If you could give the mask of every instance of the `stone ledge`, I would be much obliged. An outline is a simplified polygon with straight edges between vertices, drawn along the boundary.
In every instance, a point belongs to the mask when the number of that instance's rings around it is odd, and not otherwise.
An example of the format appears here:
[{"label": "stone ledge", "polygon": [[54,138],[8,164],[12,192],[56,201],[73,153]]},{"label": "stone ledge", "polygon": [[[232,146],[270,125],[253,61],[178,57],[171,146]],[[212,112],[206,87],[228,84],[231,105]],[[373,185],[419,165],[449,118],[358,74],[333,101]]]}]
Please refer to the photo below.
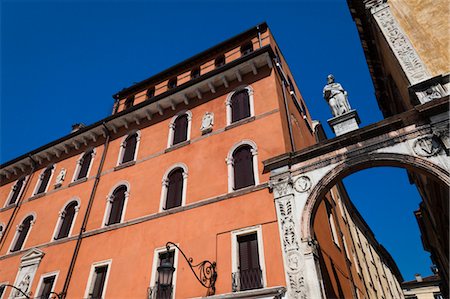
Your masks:
[{"label": "stone ledge", "polygon": [[[210,296],[207,298],[216,299],[239,298],[282,298],[286,291],[286,288],[283,286],[278,286],[272,287],[267,288],[250,290],[237,292],[228,293]],[[205,297],[193,297],[192,299],[199,299]]]},{"label": "stone ledge", "polygon": [[130,161],[119,165],[115,167],[114,166],[114,171],[115,171],[125,168],[132,166],[136,164],[136,161],[134,160],[132,161]]},{"label": "stone ledge", "polygon": [[244,124],[254,121],[256,118],[255,116],[251,116],[233,123],[225,127],[225,131]]},{"label": "stone ledge", "polygon": [[87,181],[88,179],[89,178],[85,177],[84,178],[76,180],[76,181],[71,182],[68,186],[69,187],[71,187],[82,183]]},{"label": "stone ledge", "polygon": [[167,153],[177,149],[185,146],[190,144],[191,142],[190,140],[186,140],[186,141],[181,142],[177,144],[173,145],[170,147],[164,150],[164,153]]}]

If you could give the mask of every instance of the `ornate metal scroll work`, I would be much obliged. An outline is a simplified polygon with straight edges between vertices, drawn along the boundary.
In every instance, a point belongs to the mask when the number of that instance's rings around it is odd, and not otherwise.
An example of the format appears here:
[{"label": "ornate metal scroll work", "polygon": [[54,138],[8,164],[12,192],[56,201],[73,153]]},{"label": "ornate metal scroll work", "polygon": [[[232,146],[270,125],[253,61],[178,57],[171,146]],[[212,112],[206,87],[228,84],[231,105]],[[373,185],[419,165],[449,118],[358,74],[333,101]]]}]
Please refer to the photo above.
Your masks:
[{"label": "ornate metal scroll work", "polygon": [[422,61],[406,35],[395,19],[390,10],[388,4],[384,3],[371,9],[371,11],[393,52],[397,58],[403,70],[412,85],[414,84],[427,79],[431,76],[430,75],[425,65]]}]

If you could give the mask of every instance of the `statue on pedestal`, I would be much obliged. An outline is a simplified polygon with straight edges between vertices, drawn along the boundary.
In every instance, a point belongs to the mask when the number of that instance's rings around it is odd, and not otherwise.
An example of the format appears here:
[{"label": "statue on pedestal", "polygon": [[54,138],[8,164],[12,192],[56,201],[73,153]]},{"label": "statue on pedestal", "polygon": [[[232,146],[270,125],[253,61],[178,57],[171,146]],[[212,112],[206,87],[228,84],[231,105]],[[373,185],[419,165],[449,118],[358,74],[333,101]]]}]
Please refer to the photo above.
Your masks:
[{"label": "statue on pedestal", "polygon": [[328,103],[332,111],[333,116],[336,117],[348,112],[351,110],[347,97],[347,93],[339,83],[334,83],[334,76],[330,74],[327,77],[327,83],[323,90],[323,97]]}]

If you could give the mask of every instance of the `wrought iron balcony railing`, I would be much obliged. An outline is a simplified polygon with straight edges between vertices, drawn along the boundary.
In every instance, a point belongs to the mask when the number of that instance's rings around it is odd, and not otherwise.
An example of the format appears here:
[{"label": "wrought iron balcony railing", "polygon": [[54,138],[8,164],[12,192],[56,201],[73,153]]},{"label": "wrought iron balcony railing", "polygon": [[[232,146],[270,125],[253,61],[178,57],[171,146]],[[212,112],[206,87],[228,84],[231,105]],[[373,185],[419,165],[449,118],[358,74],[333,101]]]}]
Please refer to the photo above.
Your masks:
[{"label": "wrought iron balcony railing", "polygon": [[262,270],[259,268],[254,268],[256,269],[241,270],[232,274],[232,291],[234,292],[262,288],[263,286],[263,281]]},{"label": "wrought iron balcony railing", "polygon": [[162,288],[157,285],[148,288],[148,299],[172,299],[173,290],[173,286]]}]

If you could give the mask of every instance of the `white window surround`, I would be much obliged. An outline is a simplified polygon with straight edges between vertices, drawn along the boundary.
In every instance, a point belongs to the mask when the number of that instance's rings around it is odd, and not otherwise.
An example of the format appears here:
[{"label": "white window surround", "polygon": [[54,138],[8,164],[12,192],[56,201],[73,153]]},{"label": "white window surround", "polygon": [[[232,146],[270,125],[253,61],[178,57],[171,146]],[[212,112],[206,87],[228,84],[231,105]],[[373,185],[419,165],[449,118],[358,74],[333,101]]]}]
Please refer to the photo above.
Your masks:
[{"label": "white window surround", "polygon": [[[6,286],[4,290],[3,294],[0,295],[0,299],[2,299],[6,298],[5,295],[7,292],[8,287]],[[2,281],[1,283],[0,281],[0,286],[7,285],[9,284],[9,281]]]},{"label": "white window surround", "polygon": [[258,151],[257,146],[255,142],[251,140],[243,140],[233,145],[233,146],[228,153],[226,160],[228,172],[228,192],[230,193],[235,191],[234,186],[234,162],[233,155],[236,149],[237,149],[243,145],[248,145],[252,147],[251,154],[252,152],[253,160],[252,158],[255,186],[259,185],[258,157]]},{"label": "white window surround", "polygon": [[168,137],[167,148],[169,148],[173,146],[173,142],[175,126],[175,122],[177,118],[181,116],[186,114],[187,116],[188,123],[187,130],[187,137],[186,141],[190,140],[191,134],[191,132],[192,112],[188,110],[183,110],[172,117],[172,118],[169,125],[169,132]]},{"label": "white window surround", "polygon": [[39,178],[37,182],[33,192],[33,196],[37,195],[37,192],[40,187],[41,182],[45,171],[46,170],[50,167],[52,167],[51,174],[45,190],[42,194],[45,194],[48,190],[48,189],[51,184],[52,178],[56,168],[56,164],[52,164],[43,169],[39,175]]},{"label": "white window surround", "polygon": [[131,130],[127,135],[123,137],[120,145],[120,149],[116,166],[123,164],[122,161],[125,150],[125,142],[128,137],[134,134],[137,134],[136,141],[136,147],[135,149],[133,161],[136,161],[139,148],[140,141],[141,137],[141,132],[138,130]]},{"label": "white window surround", "polygon": [[1,227],[0,234],[0,238],[1,238],[4,232],[5,226],[6,225],[2,222],[0,222],[0,229]]},{"label": "white window surround", "polygon": [[[24,177],[20,177],[11,187],[11,189],[7,198],[5,202],[4,207],[13,206],[14,204],[10,205],[9,206],[9,202],[12,196],[13,196],[13,192],[15,191],[18,181],[22,179]],[[20,198],[25,188],[24,188],[26,184],[29,177],[30,176],[26,175],[24,180],[20,191],[19,192],[15,205]]]},{"label": "white window surround", "polygon": [[168,177],[171,172],[176,169],[179,168],[183,169],[183,189],[181,206],[185,206],[186,202],[187,188],[188,170],[187,166],[183,163],[180,162],[173,165],[166,171],[163,177],[162,182],[162,188],[160,202],[159,212],[165,211],[165,205],[167,196],[169,181]]},{"label": "white window surround", "polygon": [[83,160],[84,155],[91,150],[93,151],[91,155],[92,155],[90,163],[86,176],[86,178],[88,178],[93,164],[94,159],[96,155],[96,148],[90,148],[85,151],[85,152],[81,154],[77,161],[76,168],[73,175],[72,182],[78,181],[77,180],[77,178],[81,169],[81,167]]},{"label": "white window surround", "polygon": [[338,236],[336,228],[336,226],[334,218],[332,211],[330,211],[329,216],[329,220],[332,236],[332,238],[335,244],[340,248],[339,242],[338,240]]},{"label": "white window surround", "polygon": [[[57,271],[55,271],[47,273],[41,275],[35,293],[38,299],[40,297],[43,290],[41,289],[42,287],[43,280],[48,277],[55,276],[54,283],[53,283],[51,291],[54,292],[56,283],[59,275],[59,270]],[[51,296],[50,298],[52,298]]]},{"label": "white window surround", "polygon": [[248,91],[249,98],[250,112],[250,117],[254,116],[255,115],[254,106],[254,92],[253,88],[249,85],[241,85],[227,95],[226,102],[225,101],[226,106],[227,122],[227,126],[232,124],[232,113],[231,100],[233,95],[237,92],[244,90],[244,89]]},{"label": "white window surround", "polygon": [[102,223],[102,227],[107,227],[106,223],[109,217],[113,200],[113,194],[115,190],[119,187],[123,185],[126,186],[127,191],[125,193],[125,197],[124,204],[121,216],[120,223],[124,221],[126,210],[127,205],[130,193],[130,183],[127,181],[121,181],[117,183],[116,183],[109,193],[106,198],[106,202],[107,201],[104,215]]},{"label": "white window surround", "polygon": [[32,212],[23,217],[19,223],[16,227],[16,231],[13,239],[8,250],[8,254],[9,253],[13,252],[11,250],[14,246],[18,238],[19,234],[19,230],[21,230],[21,226],[26,218],[32,215],[33,219],[30,224],[30,229],[29,229],[22,245],[21,249],[17,250],[18,251],[23,250],[34,225],[36,221],[37,217],[35,212]]},{"label": "white window surround", "polygon": [[91,265],[88,281],[86,286],[85,293],[83,298],[90,298],[88,294],[92,291],[94,280],[93,282],[95,272],[95,268],[107,265],[108,266],[104,285],[102,294],[101,298],[105,298],[105,293],[106,293],[109,276],[109,275],[111,271],[112,259],[108,259],[110,260],[107,260],[96,262]]},{"label": "white window surround", "polygon": [[257,234],[258,248],[259,263],[261,268],[263,284],[262,286],[263,288],[267,286],[267,281],[265,268],[264,247],[262,232],[262,226],[260,225],[244,228],[232,231],[231,234],[231,243],[232,273],[235,273],[239,271],[239,257],[238,242],[237,240],[239,236],[243,236],[255,233]]},{"label": "white window surround", "polygon": [[65,211],[68,205],[73,202],[77,202],[77,206],[75,208],[75,212],[74,216],[68,236],[66,238],[70,237],[72,234],[72,232],[80,206],[80,199],[77,197],[73,197],[64,204],[62,209],[59,212],[58,218],[52,237],[50,241],[51,242],[55,241],[61,227],[63,220],[63,216],[65,216]]},{"label": "white window surround", "polygon": [[[157,269],[159,262],[159,254],[162,253],[167,252],[167,248],[165,246],[163,247],[159,247],[154,250],[152,268],[150,287],[152,289],[156,286],[158,273],[157,274]],[[172,298],[176,298],[176,290],[177,272],[179,271],[175,270],[173,274],[172,281],[173,290],[172,294]],[[173,249],[174,253],[174,260],[173,267],[177,270],[178,262],[178,249],[174,248],[170,250],[172,251]],[[180,244],[176,243],[178,247],[178,245]]]}]

